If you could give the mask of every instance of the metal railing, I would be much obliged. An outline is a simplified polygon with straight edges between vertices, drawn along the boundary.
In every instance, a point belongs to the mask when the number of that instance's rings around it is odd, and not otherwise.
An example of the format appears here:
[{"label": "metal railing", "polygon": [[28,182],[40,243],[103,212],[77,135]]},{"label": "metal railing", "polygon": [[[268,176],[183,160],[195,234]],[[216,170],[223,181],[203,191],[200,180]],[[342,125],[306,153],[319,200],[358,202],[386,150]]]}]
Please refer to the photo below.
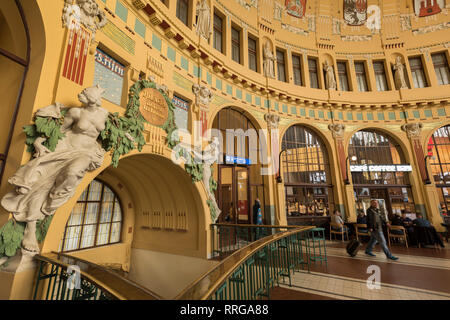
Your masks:
[{"label": "metal railing", "polygon": [[39,264],[33,296],[33,300],[159,300],[163,298],[112,271],[90,262],[66,254],[58,253],[48,253],[34,256]]},{"label": "metal railing", "polygon": [[218,224],[211,224],[212,238],[211,236],[212,246],[211,244],[212,252],[211,257],[218,257],[221,259],[235,251],[240,249],[259,239],[282,232],[293,229],[298,228],[298,226],[262,225],[240,224],[216,223]]},{"label": "metal railing", "polygon": [[[291,274],[295,271],[306,266],[309,272],[309,260],[306,240],[313,226],[293,227],[286,231],[281,231],[257,240],[236,251],[181,292],[176,298],[180,300],[243,300],[270,299],[271,288],[288,279],[291,286]],[[279,229],[287,228],[278,226]],[[274,232],[274,228],[269,228]]]}]

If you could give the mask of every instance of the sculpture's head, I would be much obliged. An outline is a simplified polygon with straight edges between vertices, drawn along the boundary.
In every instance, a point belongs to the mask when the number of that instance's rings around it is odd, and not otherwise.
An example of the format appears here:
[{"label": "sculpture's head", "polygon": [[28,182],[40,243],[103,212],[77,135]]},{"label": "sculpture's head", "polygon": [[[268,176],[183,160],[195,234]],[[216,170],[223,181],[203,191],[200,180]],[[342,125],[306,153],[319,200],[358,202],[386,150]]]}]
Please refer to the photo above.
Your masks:
[{"label": "sculpture's head", "polygon": [[96,16],[98,13],[98,6],[96,2],[92,0],[78,0],[77,2],[79,6],[84,12],[86,15],[91,16]]},{"label": "sculpture's head", "polygon": [[101,100],[102,96],[105,91],[105,90],[98,85],[90,87],[84,89],[78,96],[79,101],[84,104],[88,106],[92,106],[99,107],[101,106]]}]

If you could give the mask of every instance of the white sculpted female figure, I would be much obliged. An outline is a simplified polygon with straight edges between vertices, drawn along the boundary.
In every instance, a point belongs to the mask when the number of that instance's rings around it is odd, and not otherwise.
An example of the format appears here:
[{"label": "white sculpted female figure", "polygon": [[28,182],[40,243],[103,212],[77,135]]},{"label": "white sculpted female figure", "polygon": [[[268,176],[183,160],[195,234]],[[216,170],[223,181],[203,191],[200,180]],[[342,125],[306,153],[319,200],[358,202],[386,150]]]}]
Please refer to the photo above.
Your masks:
[{"label": "white sculpted female figure", "polygon": [[264,60],[263,64],[264,70],[264,75],[267,77],[271,78],[275,78],[275,71],[274,64],[276,60],[276,59],[271,49],[270,43],[267,41],[264,47]]},{"label": "white sculpted female figure", "polygon": [[212,142],[207,146],[203,152],[203,156],[200,156],[197,152],[193,151],[197,159],[202,158],[203,162],[203,183],[206,189],[208,196],[208,198],[215,209],[210,211],[215,212],[215,215],[211,217],[213,224],[217,219],[221,211],[218,206],[216,200],[214,193],[211,189],[210,180],[212,175],[212,171],[211,169],[214,163],[218,161],[219,153],[219,140],[217,137],[213,137]]},{"label": "white sculpted female figure", "polygon": [[[13,214],[16,221],[27,223],[22,244],[22,255],[33,255],[39,252],[36,236],[36,223],[46,216],[51,215],[73,195],[76,188],[87,171],[93,171],[101,166],[105,152],[97,141],[100,132],[104,130],[109,111],[101,108],[101,97],[104,90],[98,86],[84,89],[77,97],[84,106],[67,109],[61,129],[65,136],[58,141],[54,153],[41,144],[46,138],[37,138],[34,143],[35,150],[34,159],[23,166],[7,181],[15,187],[15,190],[5,195],[0,204],[6,209]],[[57,103],[39,110],[35,114],[40,117],[62,118],[61,111],[61,104]]]},{"label": "white sculpted female figure", "polygon": [[405,68],[401,61],[401,57],[397,55],[396,61],[393,67],[395,71],[394,76],[395,84],[397,89],[408,89],[408,86],[406,82],[405,75]]},{"label": "white sculpted female figure", "polygon": [[327,89],[334,90],[338,89],[337,88],[337,85],[334,74],[334,70],[332,64],[331,66],[327,60],[324,64],[324,69],[326,73],[326,77]]},{"label": "white sculpted female figure", "polygon": [[206,0],[202,0],[204,1],[198,2],[196,11],[197,15],[197,21],[196,30],[197,34],[201,36],[207,40],[209,40],[211,32],[211,27],[210,23],[211,17],[211,12]]}]

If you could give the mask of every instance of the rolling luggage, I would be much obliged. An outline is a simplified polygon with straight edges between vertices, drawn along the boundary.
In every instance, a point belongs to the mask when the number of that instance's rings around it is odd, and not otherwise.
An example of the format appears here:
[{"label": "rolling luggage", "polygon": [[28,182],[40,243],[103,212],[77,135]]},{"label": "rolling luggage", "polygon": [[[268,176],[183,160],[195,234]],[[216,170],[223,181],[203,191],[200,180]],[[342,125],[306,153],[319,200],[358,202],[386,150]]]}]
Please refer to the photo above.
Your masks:
[{"label": "rolling luggage", "polygon": [[352,239],[347,245],[346,249],[348,254],[352,257],[356,256],[356,255],[359,250],[361,246],[361,242],[355,239]]}]

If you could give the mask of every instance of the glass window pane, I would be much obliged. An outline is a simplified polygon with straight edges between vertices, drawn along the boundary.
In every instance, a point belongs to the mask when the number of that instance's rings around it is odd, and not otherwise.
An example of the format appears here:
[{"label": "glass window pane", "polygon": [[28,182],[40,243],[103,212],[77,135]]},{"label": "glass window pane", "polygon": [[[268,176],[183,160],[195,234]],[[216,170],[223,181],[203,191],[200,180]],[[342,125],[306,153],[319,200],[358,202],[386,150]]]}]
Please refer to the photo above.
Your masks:
[{"label": "glass window pane", "polygon": [[113,223],[112,225],[111,236],[110,243],[112,243],[120,241],[121,223]]},{"label": "glass window pane", "polygon": [[84,211],[85,203],[77,203],[74,208],[69,218],[68,223],[69,226],[80,225],[82,224],[82,220]]},{"label": "glass window pane", "polygon": [[102,188],[102,184],[95,180],[91,182],[89,190],[88,199],[86,200],[91,201],[100,201]]},{"label": "glass window pane", "polygon": [[66,231],[64,247],[63,251],[68,251],[77,249],[81,230],[81,226],[77,226],[75,227],[67,227]]},{"label": "glass window pane", "polygon": [[122,219],[122,216],[120,204],[118,200],[115,201],[114,209],[114,213],[113,220],[114,222],[123,220]]},{"label": "glass window pane", "polygon": [[82,237],[80,247],[80,249],[94,246],[95,236],[96,228],[96,224],[92,225],[85,225],[83,229]]},{"label": "glass window pane", "polygon": [[102,204],[101,214],[100,219],[100,223],[110,222],[111,220],[112,213],[113,209],[113,202],[107,202]]},{"label": "glass window pane", "polygon": [[96,245],[103,245],[108,243],[109,237],[109,233],[111,225],[112,224],[106,223],[104,224],[100,224],[98,230],[97,238],[97,242]]},{"label": "glass window pane", "polygon": [[92,224],[97,223],[98,214],[99,208],[99,203],[87,203],[85,216],[84,223],[85,224]]}]

